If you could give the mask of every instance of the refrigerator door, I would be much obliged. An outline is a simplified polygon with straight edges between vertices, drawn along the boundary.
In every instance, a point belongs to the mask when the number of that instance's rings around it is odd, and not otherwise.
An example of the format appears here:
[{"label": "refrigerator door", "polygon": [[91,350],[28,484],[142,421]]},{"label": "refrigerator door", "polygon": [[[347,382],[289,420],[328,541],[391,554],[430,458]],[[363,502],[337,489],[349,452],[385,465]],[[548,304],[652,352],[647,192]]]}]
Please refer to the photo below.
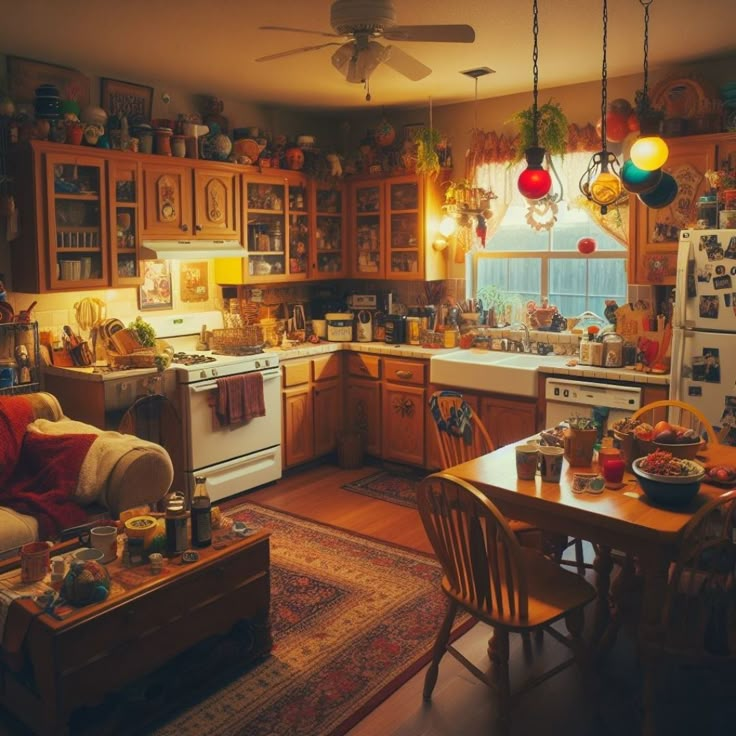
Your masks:
[{"label": "refrigerator door", "polygon": [[736,230],[682,230],[678,255],[676,302],[674,325],[692,329],[722,332],[736,332]]},{"label": "refrigerator door", "polygon": [[[673,372],[670,387],[670,398],[684,401],[699,409],[718,433],[725,427],[733,428],[724,442],[736,445],[736,386],[734,382],[733,367],[736,363],[736,336],[728,333],[710,333],[688,330],[675,330],[673,338]],[[676,362],[681,355],[682,363]]]}]

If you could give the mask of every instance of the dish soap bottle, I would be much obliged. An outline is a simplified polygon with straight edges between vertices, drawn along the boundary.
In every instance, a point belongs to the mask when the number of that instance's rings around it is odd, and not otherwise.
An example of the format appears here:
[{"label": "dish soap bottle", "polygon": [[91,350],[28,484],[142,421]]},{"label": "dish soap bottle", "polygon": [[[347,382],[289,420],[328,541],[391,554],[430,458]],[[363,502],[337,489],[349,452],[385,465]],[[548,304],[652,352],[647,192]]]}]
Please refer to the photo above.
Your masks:
[{"label": "dish soap bottle", "polygon": [[211,521],[211,501],[207,489],[206,478],[198,475],[195,479],[195,488],[192,500],[191,519],[191,539],[193,547],[205,547],[210,545],[212,540]]}]

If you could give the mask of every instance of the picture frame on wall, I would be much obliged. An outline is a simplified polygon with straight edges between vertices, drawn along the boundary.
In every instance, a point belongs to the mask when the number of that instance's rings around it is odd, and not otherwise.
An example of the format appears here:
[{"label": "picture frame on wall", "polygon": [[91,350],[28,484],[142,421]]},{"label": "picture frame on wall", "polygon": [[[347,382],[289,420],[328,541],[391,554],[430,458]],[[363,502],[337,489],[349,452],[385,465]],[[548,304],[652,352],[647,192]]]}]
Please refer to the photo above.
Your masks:
[{"label": "picture frame on wall", "polygon": [[208,261],[198,261],[196,262],[180,262],[180,294],[182,302],[198,302],[209,300],[208,282]]},{"label": "picture frame on wall", "polygon": [[143,281],[138,290],[139,306],[140,311],[158,309],[173,309],[173,295],[171,273],[168,261],[160,259],[141,261],[141,272],[143,276]]},{"label": "picture frame on wall", "polygon": [[125,117],[130,125],[150,121],[152,112],[153,88],[151,87],[108,78],[101,78],[101,106],[107,111],[110,116],[121,118]]},{"label": "picture frame on wall", "polygon": [[90,103],[90,79],[81,72],[75,69],[10,55],[6,59],[8,93],[17,105],[32,105],[35,98],[35,91],[41,84],[53,84],[58,88],[60,96],[63,100],[74,100],[78,103],[80,110],[84,110]]}]

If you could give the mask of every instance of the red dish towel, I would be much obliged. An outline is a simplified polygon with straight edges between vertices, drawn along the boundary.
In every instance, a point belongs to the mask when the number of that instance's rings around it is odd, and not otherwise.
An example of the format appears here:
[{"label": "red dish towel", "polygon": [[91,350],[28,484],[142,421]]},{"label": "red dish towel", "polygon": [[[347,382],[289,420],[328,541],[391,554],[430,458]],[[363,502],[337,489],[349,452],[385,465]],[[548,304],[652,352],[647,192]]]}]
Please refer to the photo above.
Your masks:
[{"label": "red dish towel", "polygon": [[255,372],[222,378],[217,380],[218,393],[215,408],[215,412],[220,426],[225,426],[244,423],[255,417],[264,417],[266,413],[263,389],[263,378],[261,372]]}]

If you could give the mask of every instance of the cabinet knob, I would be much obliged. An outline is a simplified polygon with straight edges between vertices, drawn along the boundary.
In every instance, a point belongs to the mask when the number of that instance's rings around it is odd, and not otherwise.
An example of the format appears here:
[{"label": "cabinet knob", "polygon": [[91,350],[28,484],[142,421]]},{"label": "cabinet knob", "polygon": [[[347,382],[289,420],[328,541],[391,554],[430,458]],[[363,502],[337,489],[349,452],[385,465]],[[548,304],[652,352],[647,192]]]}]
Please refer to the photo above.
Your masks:
[{"label": "cabinet knob", "polygon": [[188,225],[185,223],[180,226],[181,230],[185,232],[188,231]]},{"label": "cabinet knob", "polygon": [[198,224],[196,225],[195,226],[195,230],[199,232],[200,231],[203,229],[202,225]]}]

